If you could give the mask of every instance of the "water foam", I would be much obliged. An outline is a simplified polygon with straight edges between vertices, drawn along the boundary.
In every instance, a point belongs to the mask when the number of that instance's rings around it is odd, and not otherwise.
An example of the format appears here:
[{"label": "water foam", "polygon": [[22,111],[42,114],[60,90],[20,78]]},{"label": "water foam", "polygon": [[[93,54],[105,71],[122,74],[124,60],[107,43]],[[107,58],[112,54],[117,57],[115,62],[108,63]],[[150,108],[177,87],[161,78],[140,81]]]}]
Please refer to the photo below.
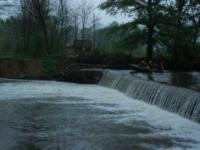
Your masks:
[{"label": "water foam", "polygon": [[[139,136],[149,136],[149,138],[167,136],[173,138],[179,138],[191,141],[193,142],[185,142],[186,146],[191,146],[190,150],[191,149],[200,149],[200,126],[196,123],[179,116],[179,115],[162,110],[156,106],[150,105],[140,101],[130,98],[119,92],[115,90],[103,87],[96,85],[84,85],[65,83],[60,82],[38,81],[32,81],[28,82],[8,83],[0,83],[0,101],[7,101],[18,100],[26,98],[32,98],[69,97],[81,97],[86,100],[78,103],[87,103],[91,107],[95,107],[98,109],[114,112],[126,112],[122,114],[117,114],[113,117],[112,115],[108,116],[101,116],[105,118],[107,117],[110,118],[113,122],[118,123],[122,123],[128,126],[134,126],[133,120],[138,120],[146,122],[152,127],[153,133],[142,135]],[[64,102],[64,98],[61,104],[66,103],[71,103],[68,101]],[[93,105],[96,104],[106,104],[111,104],[109,105]],[[71,101],[72,104],[77,102]],[[180,147],[175,148],[174,149],[180,149]],[[163,149],[162,147],[158,149]]]}]

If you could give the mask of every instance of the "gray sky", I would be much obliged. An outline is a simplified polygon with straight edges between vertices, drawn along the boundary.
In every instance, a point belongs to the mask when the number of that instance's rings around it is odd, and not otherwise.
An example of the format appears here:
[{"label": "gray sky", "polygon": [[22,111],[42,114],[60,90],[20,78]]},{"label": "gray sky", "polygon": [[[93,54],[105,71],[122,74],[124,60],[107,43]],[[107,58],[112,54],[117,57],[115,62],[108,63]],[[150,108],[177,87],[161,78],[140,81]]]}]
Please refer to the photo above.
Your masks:
[{"label": "gray sky", "polygon": [[[80,1],[88,1],[92,3],[96,8],[95,13],[96,15],[99,19],[99,23],[105,25],[107,25],[113,22],[114,21],[116,21],[120,23],[126,22],[132,19],[130,18],[129,18],[123,15],[120,15],[112,16],[106,13],[106,11],[102,10],[101,10],[98,8],[96,7],[100,4],[105,1],[107,0],[70,0],[72,4],[72,6],[77,4],[75,3],[80,3]],[[8,2],[12,3],[16,1],[17,0],[8,0]]]},{"label": "gray sky", "polygon": [[[120,23],[126,22],[132,19],[130,18],[129,18],[123,15],[120,15],[112,16],[106,13],[106,11],[98,9],[97,7],[95,11],[96,17],[97,15],[100,20],[99,23],[106,25],[107,25],[113,22],[114,21],[116,21]],[[88,1],[94,4],[96,8],[100,3],[101,3],[105,1],[106,0],[85,0],[83,1]],[[77,3],[75,2],[79,2],[82,0],[71,0],[71,1]]]}]

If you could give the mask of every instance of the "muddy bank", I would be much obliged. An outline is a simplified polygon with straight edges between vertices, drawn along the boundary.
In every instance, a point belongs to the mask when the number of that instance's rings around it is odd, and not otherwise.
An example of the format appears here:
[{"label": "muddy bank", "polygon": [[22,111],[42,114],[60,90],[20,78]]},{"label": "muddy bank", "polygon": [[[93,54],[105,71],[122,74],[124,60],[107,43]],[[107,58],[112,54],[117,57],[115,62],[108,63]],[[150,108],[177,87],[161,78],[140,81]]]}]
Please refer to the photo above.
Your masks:
[{"label": "muddy bank", "polygon": [[43,65],[41,61],[36,59],[27,60],[23,60],[7,59],[0,59],[0,77],[3,78],[21,78],[19,79],[28,78],[36,79],[40,78],[45,77]]},{"label": "muddy bank", "polygon": [[62,77],[61,75],[63,81],[79,83],[83,83],[96,84],[99,82],[103,75],[104,67],[105,66],[100,65],[82,64],[74,63],[69,65],[64,69],[63,73]]},{"label": "muddy bank", "polygon": [[103,66],[98,65],[82,64],[77,63],[69,64],[60,63],[60,62],[56,64],[47,63],[44,61],[36,59],[17,60],[15,59],[0,59],[0,78],[19,79],[45,79],[65,81],[70,82],[94,84],[99,82],[103,74]]}]

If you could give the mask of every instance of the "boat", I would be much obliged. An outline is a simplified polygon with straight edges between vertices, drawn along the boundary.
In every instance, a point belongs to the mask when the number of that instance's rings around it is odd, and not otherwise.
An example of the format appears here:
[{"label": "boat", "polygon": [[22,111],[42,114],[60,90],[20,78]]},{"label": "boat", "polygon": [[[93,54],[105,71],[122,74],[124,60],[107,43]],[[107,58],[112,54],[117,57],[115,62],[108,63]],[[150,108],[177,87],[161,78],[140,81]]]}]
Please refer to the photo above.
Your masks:
[{"label": "boat", "polygon": [[139,72],[146,73],[159,72],[161,71],[155,69],[153,70],[150,69],[146,67],[138,66],[140,65],[131,64],[131,68],[134,70],[130,72],[132,73]]},{"label": "boat", "polygon": [[133,64],[131,64],[131,68],[135,71],[132,72],[136,71],[134,72],[153,72],[148,68],[137,65]]}]

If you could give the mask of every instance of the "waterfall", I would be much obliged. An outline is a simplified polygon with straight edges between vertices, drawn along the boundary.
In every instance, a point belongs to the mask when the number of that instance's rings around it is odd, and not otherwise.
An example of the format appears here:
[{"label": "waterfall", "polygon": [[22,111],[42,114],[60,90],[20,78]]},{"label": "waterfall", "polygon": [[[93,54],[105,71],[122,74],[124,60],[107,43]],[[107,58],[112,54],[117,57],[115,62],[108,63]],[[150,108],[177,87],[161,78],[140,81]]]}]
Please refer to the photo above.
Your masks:
[{"label": "waterfall", "polygon": [[168,111],[176,113],[187,118],[200,123],[200,93],[189,89],[181,88],[173,86],[161,84],[156,82],[139,79],[127,74],[121,74],[115,71],[105,71],[104,75],[99,84],[107,87],[116,89],[126,94],[126,95],[135,99],[142,100],[150,104],[159,106],[161,108]]}]

